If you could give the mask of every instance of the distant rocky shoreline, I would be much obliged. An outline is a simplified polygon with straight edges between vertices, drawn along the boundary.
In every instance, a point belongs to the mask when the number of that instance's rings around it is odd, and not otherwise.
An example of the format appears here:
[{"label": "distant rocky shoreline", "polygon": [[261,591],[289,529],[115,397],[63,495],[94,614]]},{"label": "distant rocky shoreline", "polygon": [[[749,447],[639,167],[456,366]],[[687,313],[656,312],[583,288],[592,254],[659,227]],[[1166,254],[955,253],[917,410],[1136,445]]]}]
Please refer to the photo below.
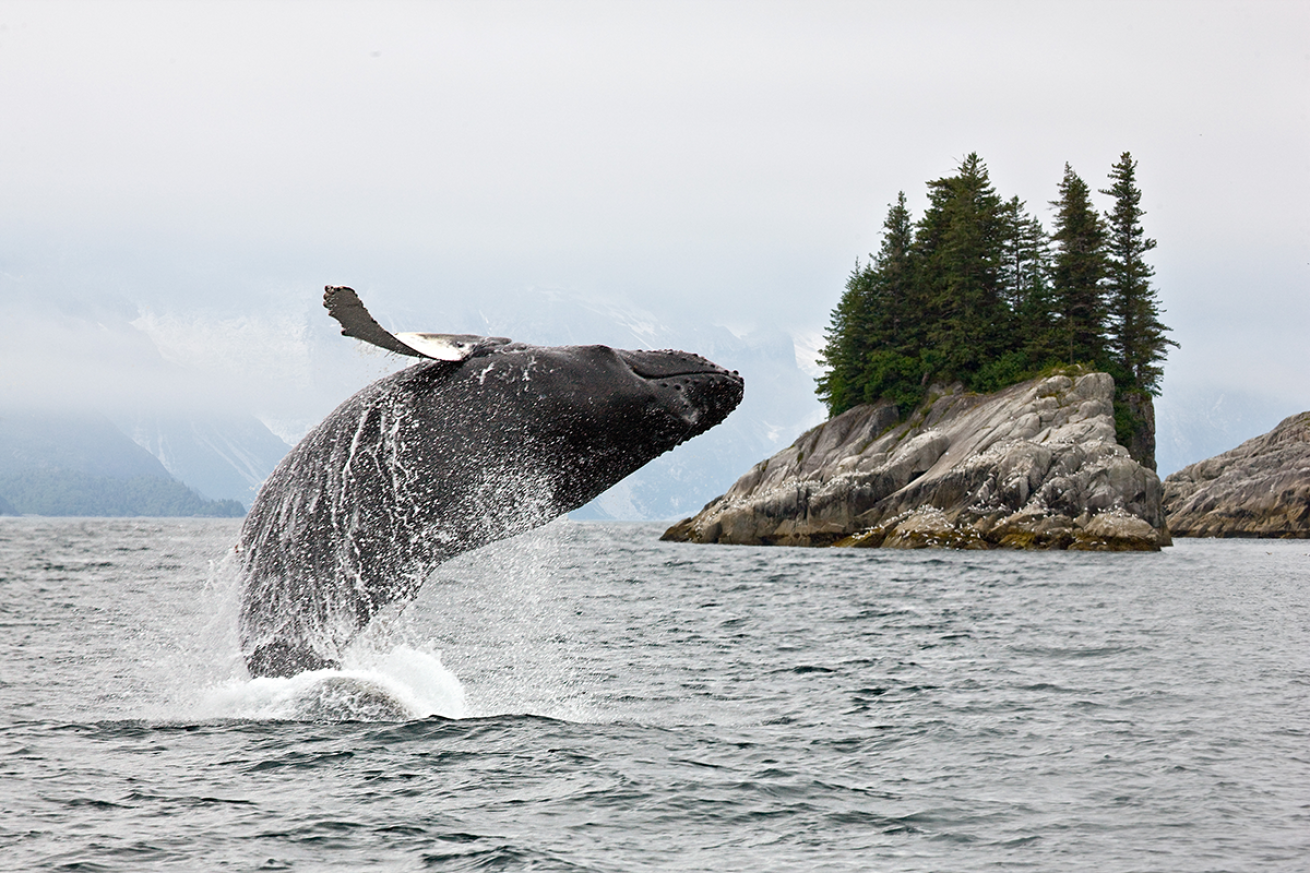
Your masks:
[{"label": "distant rocky shoreline", "polygon": [[1181,469],[1165,479],[1163,505],[1171,532],[1180,537],[1310,538],[1310,411],[1288,417],[1270,432],[1254,438],[1229,451]]},{"label": "distant rocky shoreline", "polygon": [[756,466],[698,514],[667,529],[665,540],[707,543],[914,548],[924,547],[1107,550],[1157,550],[1171,542],[1162,507],[1163,485],[1153,470],[1134,460],[1115,438],[1113,378],[1103,372],[1037,378],[989,395],[969,394],[958,387],[937,390],[907,421],[897,423],[896,408],[889,403],[857,406],[805,433],[793,445]]}]

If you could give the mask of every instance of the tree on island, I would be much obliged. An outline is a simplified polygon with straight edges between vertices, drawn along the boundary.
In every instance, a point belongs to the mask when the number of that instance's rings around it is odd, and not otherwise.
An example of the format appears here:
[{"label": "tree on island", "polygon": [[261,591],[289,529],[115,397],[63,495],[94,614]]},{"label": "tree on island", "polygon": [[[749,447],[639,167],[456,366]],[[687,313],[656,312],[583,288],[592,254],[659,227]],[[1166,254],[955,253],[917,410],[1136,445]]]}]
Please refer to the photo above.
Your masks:
[{"label": "tree on island", "polygon": [[917,382],[921,375],[918,349],[922,344],[923,321],[914,312],[919,307],[910,249],[914,236],[904,192],[899,192],[897,201],[888,210],[881,248],[862,269],[858,261],[832,319],[823,356],[828,369],[819,380],[819,394],[843,410],[886,397],[913,405],[919,397],[902,398],[902,383]]},{"label": "tree on island", "polygon": [[1135,175],[1136,163],[1128,152],[1124,152],[1109,174],[1114,185],[1099,192],[1116,198],[1114,208],[1105,215],[1109,225],[1107,284],[1110,315],[1115,327],[1113,351],[1119,365],[1135,386],[1154,396],[1158,396],[1168,346],[1179,346],[1167,336],[1168,328],[1159,319],[1158,298],[1149,281],[1155,270],[1143,260],[1143,255],[1156,247],[1156,240],[1146,238],[1140,220],[1144,213],[1140,206],[1141,192],[1136,186]]},{"label": "tree on island", "polygon": [[1006,303],[1013,314],[1016,332],[1025,339],[1025,353],[1030,358],[1043,360],[1057,354],[1057,326],[1051,318],[1055,308],[1051,280],[1050,238],[1037,218],[1028,214],[1024,202],[1013,196],[1005,205],[1006,232],[1004,239],[1004,261],[1002,267],[1002,281]]},{"label": "tree on island", "polygon": [[1105,359],[1107,322],[1103,283],[1107,271],[1104,222],[1091,204],[1088,187],[1066,162],[1063,178],[1059,186],[1059,199],[1050,203],[1056,210],[1054,240],[1057,247],[1053,268],[1054,299],[1067,351],[1066,362],[1071,365],[1077,362],[1100,362]]},{"label": "tree on island", "polygon": [[991,185],[985,165],[976,153],[967,156],[954,175],[928,182],[929,205],[920,221],[913,222],[902,191],[887,213],[880,250],[862,268],[858,261],[832,317],[822,355],[827,368],[815,389],[834,416],[858,404],[890,399],[905,415],[922,401],[931,382],[958,381],[971,391],[994,391],[1056,368],[1075,366],[1111,372],[1117,384],[1116,423],[1121,441],[1149,461],[1154,449],[1139,438],[1151,430],[1149,396],[1157,394],[1169,340],[1149,278],[1154,272],[1142,257],[1156,245],[1143,234],[1134,162],[1126,152],[1110,173],[1115,206],[1104,218],[1093,207],[1088,187],[1067,163],[1059,188],[1053,234],[1049,234],[1018,198],[1003,200]]},{"label": "tree on island", "polygon": [[933,368],[964,374],[974,374],[1005,351],[1012,332],[1009,309],[1004,304],[1001,280],[1006,224],[1003,203],[990,183],[986,167],[976,154],[970,154],[962,163],[956,175],[929,182],[929,206],[917,226],[912,251],[918,262],[917,275],[928,318],[926,336],[929,347],[934,351]]}]

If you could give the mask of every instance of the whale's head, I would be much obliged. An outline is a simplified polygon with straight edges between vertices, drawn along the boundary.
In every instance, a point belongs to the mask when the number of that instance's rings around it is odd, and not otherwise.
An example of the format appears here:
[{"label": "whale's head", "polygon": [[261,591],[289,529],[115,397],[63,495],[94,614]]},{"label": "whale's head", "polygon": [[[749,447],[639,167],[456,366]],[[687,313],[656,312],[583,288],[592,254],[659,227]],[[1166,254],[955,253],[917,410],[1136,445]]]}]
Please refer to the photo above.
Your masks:
[{"label": "whale's head", "polygon": [[730,372],[698,355],[681,351],[667,350],[652,351],[614,350],[599,346],[594,348],[602,357],[606,351],[612,352],[644,386],[653,395],[652,410],[658,416],[671,416],[688,429],[679,435],[678,442],[698,435],[723,421],[743,399],[744,383],[737,371]]},{"label": "whale's head", "polygon": [[743,381],[739,374],[725,369],[696,354],[672,350],[620,350],[601,345],[556,347],[513,347],[491,358],[491,367],[506,366],[523,371],[524,398],[532,416],[557,415],[574,420],[579,435],[591,439],[607,433],[612,439],[649,443],[654,454],[660,454],[722,422],[743,398]]},{"label": "whale's head", "polygon": [[474,436],[481,454],[499,454],[514,470],[529,471],[552,484],[558,511],[565,512],[581,506],[651,460],[722,422],[743,398],[743,378],[698,355],[680,351],[620,350],[601,345],[546,347],[509,344],[452,365],[432,364],[411,369],[432,372],[434,430]]}]

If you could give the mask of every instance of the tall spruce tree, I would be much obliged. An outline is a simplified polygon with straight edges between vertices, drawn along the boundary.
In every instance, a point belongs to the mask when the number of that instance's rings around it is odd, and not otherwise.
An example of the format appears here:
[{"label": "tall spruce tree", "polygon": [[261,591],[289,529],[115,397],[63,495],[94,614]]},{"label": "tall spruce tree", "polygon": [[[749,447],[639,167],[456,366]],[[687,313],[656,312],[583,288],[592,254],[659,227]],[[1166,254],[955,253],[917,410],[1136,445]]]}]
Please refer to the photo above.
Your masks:
[{"label": "tall spruce tree", "polygon": [[918,354],[924,342],[925,326],[920,315],[923,305],[919,288],[917,262],[913,255],[913,226],[904,193],[900,191],[885,220],[882,244],[874,262],[875,297],[879,311],[871,322],[870,341],[863,353],[858,402],[871,403],[883,399],[893,400],[904,412],[910,411],[923,396],[923,365]]},{"label": "tall spruce tree", "polygon": [[816,392],[828,408],[830,415],[835,416],[857,404],[863,392],[860,381],[862,336],[859,329],[864,320],[863,315],[873,304],[873,280],[871,266],[861,267],[858,259],[837,305],[830,315],[830,324],[825,334],[825,344],[820,354],[819,363],[825,367],[825,372],[817,380]]},{"label": "tall spruce tree", "polygon": [[1024,202],[1017,197],[1013,197],[1003,205],[1002,213],[1005,223],[1005,232],[1002,245],[1003,253],[1000,276],[1004,299],[1011,309],[1016,312],[1022,308],[1022,304],[1037,277],[1033,271],[1037,240],[1032,238],[1030,220]]},{"label": "tall spruce tree", "polygon": [[1008,225],[1003,276],[1007,301],[1013,315],[1018,339],[1011,353],[1021,352],[1020,360],[1026,369],[1039,369],[1048,363],[1061,360],[1059,330],[1053,315],[1055,309],[1051,285],[1051,257],[1049,237],[1038,219],[1028,213],[1023,202],[1014,197],[1006,203],[1005,212]]},{"label": "tall spruce tree", "polygon": [[915,298],[915,279],[911,257],[913,238],[913,225],[903,190],[890,207],[883,226],[884,232],[882,244],[874,262],[879,284],[879,297],[885,308],[886,347],[902,352],[915,348],[921,337],[918,321],[914,316]]},{"label": "tall spruce tree", "polygon": [[927,365],[934,370],[969,383],[984,365],[1012,344],[1014,326],[1004,302],[1002,271],[1006,225],[1003,203],[990,183],[986,167],[976,153],[969,154],[960,165],[956,175],[929,182],[929,205],[918,225],[913,251],[918,259],[919,287],[927,307]]},{"label": "tall spruce tree", "polygon": [[1056,208],[1055,231],[1052,236],[1056,246],[1053,268],[1053,300],[1062,338],[1062,351],[1067,363],[1085,362],[1100,365],[1106,360],[1106,308],[1103,284],[1107,270],[1104,223],[1091,204],[1087,185],[1066,162],[1058,199],[1050,204]]},{"label": "tall spruce tree", "polygon": [[1113,184],[1099,193],[1114,197],[1114,207],[1106,216],[1109,228],[1107,278],[1109,312],[1113,331],[1111,342],[1114,359],[1135,386],[1158,397],[1168,345],[1178,345],[1166,336],[1169,328],[1159,321],[1158,299],[1150,282],[1155,270],[1143,260],[1144,254],[1156,247],[1156,241],[1145,237],[1140,218],[1145,214],[1140,207],[1141,192],[1136,185],[1135,175],[1136,163],[1128,152],[1124,152],[1109,174]]},{"label": "tall spruce tree", "polygon": [[817,392],[834,416],[861,402],[873,402],[885,396],[897,396],[894,374],[917,366],[917,350],[922,333],[921,321],[912,315],[915,306],[913,265],[909,256],[914,229],[903,191],[899,193],[884,222],[882,243],[878,254],[863,268],[857,263],[831,321],[821,359],[829,368],[818,381]]}]

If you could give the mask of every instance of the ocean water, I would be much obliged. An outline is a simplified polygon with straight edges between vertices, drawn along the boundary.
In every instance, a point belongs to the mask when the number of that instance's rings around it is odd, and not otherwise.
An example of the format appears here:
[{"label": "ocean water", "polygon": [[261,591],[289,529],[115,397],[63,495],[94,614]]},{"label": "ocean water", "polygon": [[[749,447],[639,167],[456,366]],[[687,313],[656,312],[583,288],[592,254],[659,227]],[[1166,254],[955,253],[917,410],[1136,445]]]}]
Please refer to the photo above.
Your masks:
[{"label": "ocean water", "polygon": [[779,549],[658,543],[659,526],[562,522],[445,564],[413,604],[365,638],[342,669],[283,680],[246,680],[235,652],[235,603],[226,555],[238,532],[232,520],[0,519],[0,870],[484,870],[1289,871],[1310,869],[1310,542],[1182,541],[1161,554],[1105,554]]}]

